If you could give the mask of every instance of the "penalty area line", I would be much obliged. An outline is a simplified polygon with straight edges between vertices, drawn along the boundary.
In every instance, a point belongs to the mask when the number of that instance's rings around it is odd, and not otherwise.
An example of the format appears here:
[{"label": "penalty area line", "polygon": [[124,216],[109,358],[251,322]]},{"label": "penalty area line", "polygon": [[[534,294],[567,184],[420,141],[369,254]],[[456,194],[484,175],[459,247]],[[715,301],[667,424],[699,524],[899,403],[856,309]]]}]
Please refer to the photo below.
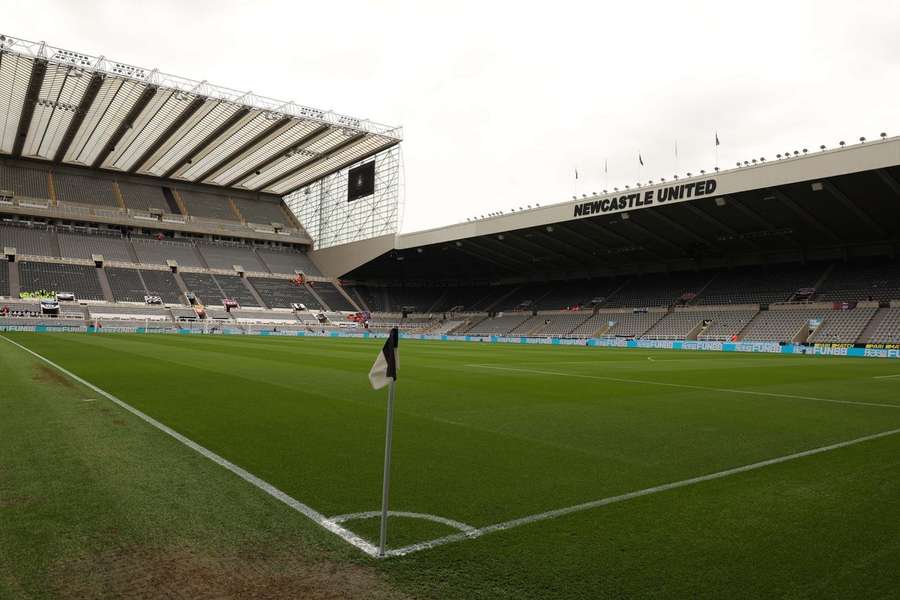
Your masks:
[{"label": "penalty area line", "polygon": [[0,334],[3,339],[59,371],[73,380],[92,390],[208,459],[221,466],[262,491],[302,514],[323,528],[372,557],[378,558],[378,549],[372,544],[326,517],[309,506],[295,499],[272,485],[174,430],[118,398],[25,346]]},{"label": "penalty area line", "polygon": [[462,532],[388,551],[387,556],[401,556],[463,540],[476,538],[490,533],[506,530],[536,522],[553,519],[563,516],[633,499],[748,472],[783,463],[899,434],[900,428],[898,428],[837,443],[716,472],[679,481],[659,485],[619,495],[521,517],[468,531]]}]

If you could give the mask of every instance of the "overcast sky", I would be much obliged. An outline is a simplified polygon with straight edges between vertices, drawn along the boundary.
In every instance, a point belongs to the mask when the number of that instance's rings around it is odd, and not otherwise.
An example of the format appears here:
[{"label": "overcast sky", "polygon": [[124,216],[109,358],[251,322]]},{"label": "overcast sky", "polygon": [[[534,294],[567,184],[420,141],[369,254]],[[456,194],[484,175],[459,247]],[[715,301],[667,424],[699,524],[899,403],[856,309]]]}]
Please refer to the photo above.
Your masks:
[{"label": "overcast sky", "polygon": [[[568,200],[575,191],[574,170],[579,169],[578,194],[714,167],[714,131],[719,131],[719,166],[732,167],[736,161],[826,144],[900,132],[900,4],[894,0],[582,2],[403,1],[277,2],[249,1],[2,1],[0,32],[188,77],[404,127],[405,203],[404,232],[462,221],[492,211]],[[638,152],[646,164],[639,173]]]}]

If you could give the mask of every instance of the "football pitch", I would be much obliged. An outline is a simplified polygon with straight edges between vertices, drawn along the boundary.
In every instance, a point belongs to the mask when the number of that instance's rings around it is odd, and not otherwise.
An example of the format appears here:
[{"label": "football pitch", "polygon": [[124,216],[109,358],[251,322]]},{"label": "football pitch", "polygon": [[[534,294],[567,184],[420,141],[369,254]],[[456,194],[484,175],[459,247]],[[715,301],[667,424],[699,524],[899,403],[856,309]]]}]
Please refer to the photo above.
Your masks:
[{"label": "football pitch", "polygon": [[41,362],[13,341],[98,388],[68,389],[74,400],[105,403],[129,418],[139,418],[111,402],[109,395],[150,418],[138,423],[181,453],[201,452],[232,469],[240,486],[281,499],[286,518],[297,518],[343,546],[410,595],[441,598],[754,597],[890,597],[900,580],[900,361],[774,355],[401,340],[387,560],[370,558],[378,533],[385,420],[386,392],[371,390],[366,375],[383,341],[375,339],[3,333],[0,356]]}]

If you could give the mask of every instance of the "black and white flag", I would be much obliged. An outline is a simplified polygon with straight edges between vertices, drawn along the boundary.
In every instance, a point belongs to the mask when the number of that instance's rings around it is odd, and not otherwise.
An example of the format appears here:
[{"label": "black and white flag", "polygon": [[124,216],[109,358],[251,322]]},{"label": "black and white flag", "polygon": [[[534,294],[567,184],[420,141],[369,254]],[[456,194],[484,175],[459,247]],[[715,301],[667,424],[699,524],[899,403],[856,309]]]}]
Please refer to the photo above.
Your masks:
[{"label": "black and white flag", "polygon": [[396,327],[391,329],[390,333],[381,351],[375,361],[369,373],[369,379],[373,389],[380,389],[397,380],[398,356],[398,349],[399,337],[398,330]]}]

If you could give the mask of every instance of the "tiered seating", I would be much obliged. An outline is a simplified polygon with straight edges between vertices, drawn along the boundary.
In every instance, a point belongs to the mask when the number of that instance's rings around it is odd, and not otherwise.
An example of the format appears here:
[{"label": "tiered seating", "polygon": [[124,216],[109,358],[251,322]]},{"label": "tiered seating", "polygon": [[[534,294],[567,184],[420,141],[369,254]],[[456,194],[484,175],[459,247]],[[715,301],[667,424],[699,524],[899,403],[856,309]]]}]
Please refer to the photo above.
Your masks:
[{"label": "tiered seating", "polygon": [[299,270],[308,275],[320,275],[320,272],[305,253],[287,249],[281,250],[272,248],[260,249],[258,247],[257,252],[262,259],[273,273],[292,274]]},{"label": "tiered seating", "polygon": [[856,264],[838,264],[827,278],[816,295],[816,300],[831,301],[843,301],[884,300],[900,299],[900,261],[883,262],[879,260]]},{"label": "tiered seating", "polygon": [[87,300],[100,300],[104,299],[95,267],[63,264],[31,262],[20,262],[18,266],[21,291],[27,291],[46,290],[60,292],[73,292],[77,298]]},{"label": "tiered seating", "polygon": [[107,304],[103,304],[89,307],[90,318],[132,320],[141,321],[148,320],[159,321],[171,321],[169,313],[166,309],[158,307],[140,306],[119,306]]},{"label": "tiered seating", "polygon": [[100,234],[74,233],[59,231],[58,236],[62,256],[81,259],[91,259],[93,254],[98,254],[103,256],[105,260],[128,262],[134,262],[127,248],[128,241],[123,238],[118,234]]},{"label": "tiered seating", "polygon": [[285,214],[282,210],[280,203],[272,202],[264,200],[250,200],[242,198],[234,198],[234,202],[243,219],[248,222],[267,225],[273,222],[281,223],[285,225],[289,225]]},{"label": "tiered seating", "polygon": [[352,311],[356,310],[333,284],[329,282],[309,282],[310,286],[317,295],[334,311]]},{"label": "tiered seating", "polygon": [[312,310],[317,310],[321,308],[320,304],[304,285],[296,285],[292,280],[257,278],[251,277],[247,280],[252,284],[266,304],[271,308],[290,308],[292,303],[300,303]]},{"label": "tiered seating", "polygon": [[[551,321],[535,332],[535,335],[548,336],[567,336],[588,320],[591,316],[590,311],[579,311],[562,314],[543,315],[541,319]],[[588,336],[593,330],[587,334]]]},{"label": "tiered seating", "polygon": [[295,315],[291,313],[268,311],[260,311],[244,310],[232,310],[232,315],[238,322],[263,323],[272,323],[299,324]]},{"label": "tiered seating", "polygon": [[388,288],[389,297],[394,310],[400,311],[405,307],[410,307],[417,312],[425,312],[430,311],[432,306],[445,294],[447,288],[433,287],[401,287],[397,288]]},{"label": "tiered seating", "polygon": [[498,310],[534,310],[539,304],[540,300],[551,292],[555,285],[548,283],[530,283],[522,286],[502,300],[499,305],[495,307]]},{"label": "tiered seating", "polygon": [[267,272],[266,268],[261,264],[249,246],[240,244],[230,245],[220,244],[198,243],[197,245],[210,268],[231,270],[235,264],[241,266],[247,271]]},{"label": "tiered seating", "polygon": [[838,343],[854,343],[860,336],[868,323],[876,313],[877,307],[858,307],[852,310],[832,310],[826,317],[824,321],[814,333],[809,337],[808,342]]},{"label": "tiered seating", "polygon": [[860,341],[872,343],[900,343],[900,307],[885,309],[885,313],[881,318],[881,320],[875,328],[867,338]]},{"label": "tiered seating", "polygon": [[193,308],[179,308],[175,307],[170,309],[172,313],[176,320],[199,320],[197,314]]},{"label": "tiered seating", "polygon": [[630,338],[641,337],[659,321],[667,313],[660,311],[656,312],[642,312],[638,313],[628,312],[599,312],[586,323],[573,332],[573,335],[581,337],[591,336],[594,332],[601,328],[605,329],[601,335],[605,337],[626,337]]},{"label": "tiered seating", "polygon": [[603,307],[648,307],[671,306],[685,293],[697,293],[713,276],[707,272],[696,273],[690,272],[673,274],[646,274],[640,277],[633,278],[604,302]]},{"label": "tiered seating", "polygon": [[51,241],[49,232],[44,227],[36,226],[14,225],[8,222],[0,226],[0,250],[4,247],[14,247],[19,255],[47,256],[49,257],[56,256],[51,247]]},{"label": "tiered seating", "polygon": [[804,325],[813,319],[822,319],[830,311],[826,309],[806,308],[792,308],[790,309],[772,309],[760,312],[741,334],[741,340],[748,341],[778,341],[787,342],[791,341]]},{"label": "tiered seating", "polygon": [[202,273],[181,272],[180,274],[183,281],[189,292],[192,292],[199,300],[203,305],[211,305],[216,304],[221,305],[223,297],[222,292],[216,282],[211,275]]},{"label": "tiered seating", "polygon": [[519,336],[526,336],[533,330],[543,325],[548,318],[543,315],[533,315],[510,331],[510,335]]},{"label": "tiered seating", "polygon": [[180,267],[203,267],[192,244],[184,242],[165,240],[160,241],[147,238],[132,238],[132,244],[141,263],[148,264],[165,265],[167,260],[175,260]]},{"label": "tiered seating", "polygon": [[353,285],[344,287],[349,291],[354,290],[358,292],[370,310],[374,312],[391,312],[385,293],[386,288],[374,287],[363,285]]},{"label": "tiered seating", "polygon": [[513,315],[505,315],[493,318],[486,319],[473,325],[466,333],[470,335],[505,335],[520,325],[531,316],[528,314],[515,314]]},{"label": "tiered seating", "polygon": [[690,309],[673,311],[660,320],[655,326],[645,333],[644,337],[660,339],[684,339],[699,325],[704,321],[711,321],[710,325],[698,339],[727,339],[736,334],[749,322],[756,310],[738,310],[710,308],[703,310]]},{"label": "tiered seating", "polygon": [[548,293],[537,301],[535,308],[539,310],[562,310],[578,305],[584,307],[590,307],[593,300],[606,297],[619,285],[613,280],[606,279],[604,280],[583,280],[555,282]]},{"label": "tiered seating", "polygon": [[27,197],[39,199],[49,199],[48,172],[41,169],[16,166],[12,166],[5,163],[0,163],[0,189],[12,191],[18,197]]},{"label": "tiered seating", "polygon": [[164,303],[179,304],[183,302],[183,296],[172,272],[168,271],[142,270],[141,273],[148,295],[159,296]]},{"label": "tiered seating", "polygon": [[54,173],[54,181],[57,200],[67,202],[112,207],[119,207],[113,181],[108,179],[65,173]]},{"label": "tiered seating", "polygon": [[147,293],[138,271],[134,269],[124,268],[105,267],[107,278],[114,297],[116,301],[125,302],[144,302]]},{"label": "tiered seating", "polygon": [[238,221],[237,216],[231,208],[229,200],[226,196],[179,189],[179,192],[189,215],[198,217],[234,221]]},{"label": "tiered seating", "polygon": [[9,275],[8,264],[4,261],[0,261],[0,296],[10,296],[9,283]]},{"label": "tiered seating", "polygon": [[698,335],[698,340],[709,340],[728,341],[744,329],[758,311],[755,309],[750,310],[726,310],[716,311],[712,317],[712,321],[708,327]]},{"label": "tiered seating", "polygon": [[224,293],[226,298],[234,299],[242,306],[247,306],[254,307],[259,306],[258,302],[246,287],[241,277],[237,276],[219,275],[215,275],[214,278]]},{"label": "tiered seating", "polygon": [[765,304],[788,301],[800,288],[812,288],[825,271],[824,264],[795,265],[775,265],[756,267],[744,267],[718,274],[693,303],[699,305],[756,304]]},{"label": "tiered seating", "polygon": [[124,202],[127,208],[142,210],[158,209],[164,212],[171,212],[161,186],[140,184],[128,182],[120,182],[119,187],[123,197]]}]

